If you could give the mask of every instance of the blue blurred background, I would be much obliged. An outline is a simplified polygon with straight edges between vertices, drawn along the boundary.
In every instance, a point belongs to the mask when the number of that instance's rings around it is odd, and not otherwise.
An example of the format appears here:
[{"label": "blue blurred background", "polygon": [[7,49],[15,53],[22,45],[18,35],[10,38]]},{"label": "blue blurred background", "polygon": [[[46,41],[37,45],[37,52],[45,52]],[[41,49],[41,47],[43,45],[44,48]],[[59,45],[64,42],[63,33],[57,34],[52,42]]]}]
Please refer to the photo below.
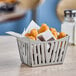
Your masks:
[{"label": "blue blurred background", "polygon": [[[58,18],[56,14],[56,7],[59,1],[60,0],[46,0],[44,4],[39,6],[36,10],[37,12],[37,16],[36,21],[40,26],[43,22],[44,23],[48,24],[49,27],[53,27],[57,29],[59,31],[61,31],[60,27],[61,29],[61,23]],[[28,25],[32,19],[32,12],[30,9],[26,14],[25,12],[25,16],[22,18],[18,20],[5,22],[4,23],[0,23],[0,35],[6,35],[5,32],[10,31],[19,32],[17,33],[22,33],[24,28],[26,29]]]}]

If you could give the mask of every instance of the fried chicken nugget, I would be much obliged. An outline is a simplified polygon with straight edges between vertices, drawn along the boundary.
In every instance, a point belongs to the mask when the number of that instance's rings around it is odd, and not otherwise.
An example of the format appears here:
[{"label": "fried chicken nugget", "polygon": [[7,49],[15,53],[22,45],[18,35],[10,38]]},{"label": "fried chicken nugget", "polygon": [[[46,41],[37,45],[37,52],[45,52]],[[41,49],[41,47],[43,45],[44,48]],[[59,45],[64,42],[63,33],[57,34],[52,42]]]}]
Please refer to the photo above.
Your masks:
[{"label": "fried chicken nugget", "polygon": [[58,39],[65,37],[67,35],[63,32],[60,32],[59,37],[58,35]]},{"label": "fried chicken nugget", "polygon": [[46,25],[48,24],[42,24],[39,30],[38,29],[38,33],[41,33],[46,31],[50,28]]},{"label": "fried chicken nugget", "polygon": [[29,36],[27,37],[33,40],[35,40],[35,37],[31,36]]},{"label": "fried chicken nugget", "polygon": [[58,34],[56,32],[52,32],[52,33],[56,39],[58,38]]},{"label": "fried chicken nugget", "polygon": [[54,28],[50,28],[50,30],[57,40],[58,34],[58,33],[56,29]]},{"label": "fried chicken nugget", "polygon": [[30,32],[31,36],[35,37],[36,38],[38,34],[38,33],[37,29],[32,29]]},{"label": "fried chicken nugget", "polygon": [[32,35],[30,33],[26,33],[25,36],[27,37]]},{"label": "fried chicken nugget", "polygon": [[35,36],[34,38],[30,33],[26,33],[25,36],[33,40],[35,40]]}]

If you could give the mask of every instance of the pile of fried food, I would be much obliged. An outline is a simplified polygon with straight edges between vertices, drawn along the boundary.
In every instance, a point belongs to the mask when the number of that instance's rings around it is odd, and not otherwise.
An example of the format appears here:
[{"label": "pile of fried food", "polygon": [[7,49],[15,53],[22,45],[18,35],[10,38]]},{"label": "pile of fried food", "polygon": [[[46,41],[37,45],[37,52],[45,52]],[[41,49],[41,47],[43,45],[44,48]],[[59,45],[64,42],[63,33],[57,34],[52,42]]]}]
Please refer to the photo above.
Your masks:
[{"label": "pile of fried food", "polygon": [[67,35],[63,32],[56,32],[58,31],[54,28],[49,28],[47,24],[42,24],[40,28],[41,29],[33,29],[29,32],[31,33],[26,33],[25,36],[26,37],[30,39],[35,40],[47,41],[60,39],[66,36]]}]

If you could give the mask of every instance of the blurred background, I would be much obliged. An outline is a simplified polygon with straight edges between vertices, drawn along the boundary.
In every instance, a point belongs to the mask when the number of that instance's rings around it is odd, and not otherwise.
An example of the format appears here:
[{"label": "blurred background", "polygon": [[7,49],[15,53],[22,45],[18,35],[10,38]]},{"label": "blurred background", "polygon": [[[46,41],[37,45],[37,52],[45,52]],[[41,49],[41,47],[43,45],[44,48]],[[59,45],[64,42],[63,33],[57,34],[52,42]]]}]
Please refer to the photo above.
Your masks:
[{"label": "blurred background", "polygon": [[67,9],[76,9],[76,0],[0,0],[0,35],[6,35],[5,32],[10,31],[19,32],[17,33],[22,33],[24,28],[26,29],[31,20],[33,19],[38,23],[36,24],[42,25],[40,24],[44,23],[48,24],[49,27],[53,27],[57,29],[59,31],[61,31],[61,23],[63,22],[64,18],[64,10]]}]

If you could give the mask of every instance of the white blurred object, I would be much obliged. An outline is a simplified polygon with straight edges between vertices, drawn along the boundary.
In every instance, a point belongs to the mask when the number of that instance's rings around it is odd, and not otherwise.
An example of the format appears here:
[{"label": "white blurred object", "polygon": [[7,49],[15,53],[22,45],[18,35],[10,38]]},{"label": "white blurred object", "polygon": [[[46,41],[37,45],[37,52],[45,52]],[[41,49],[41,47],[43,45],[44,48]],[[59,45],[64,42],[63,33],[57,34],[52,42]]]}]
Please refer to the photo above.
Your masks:
[{"label": "white blurred object", "polygon": [[74,15],[75,26],[74,27],[74,33],[73,31],[74,35],[74,43],[76,46],[76,10],[72,10],[72,12]]},{"label": "white blurred object", "polygon": [[[75,22],[76,18],[74,18],[74,12],[73,14],[72,10],[66,10],[65,13],[65,17],[64,21],[61,26],[61,31],[65,32],[66,33],[70,36],[70,38],[69,42],[72,44],[76,44],[76,20]],[[67,13],[67,11],[68,11],[68,12]]]},{"label": "white blurred object", "polygon": [[76,24],[74,27],[74,43],[76,46]]},{"label": "white blurred object", "polygon": [[76,23],[76,10],[72,10],[73,15],[74,13],[74,19]]},{"label": "white blurred object", "polygon": [[70,36],[70,40],[69,41],[70,43],[74,43],[73,38],[73,32],[75,23],[65,22],[61,25],[61,31],[65,32],[66,33]]}]

